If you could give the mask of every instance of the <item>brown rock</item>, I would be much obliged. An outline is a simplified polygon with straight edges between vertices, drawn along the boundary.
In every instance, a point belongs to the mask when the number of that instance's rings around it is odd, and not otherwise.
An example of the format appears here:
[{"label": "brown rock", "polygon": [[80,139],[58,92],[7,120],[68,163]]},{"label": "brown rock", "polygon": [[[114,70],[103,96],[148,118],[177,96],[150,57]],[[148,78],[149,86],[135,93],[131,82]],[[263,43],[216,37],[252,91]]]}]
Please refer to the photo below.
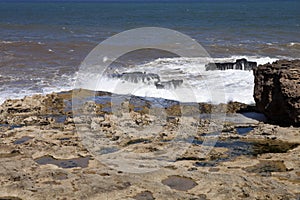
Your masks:
[{"label": "brown rock", "polygon": [[281,61],[277,61],[271,64],[261,65],[254,69],[255,82],[254,97],[256,104],[258,110],[263,113],[271,120],[277,123],[286,125],[293,124],[300,125],[300,60],[296,60],[292,61],[283,60]]}]

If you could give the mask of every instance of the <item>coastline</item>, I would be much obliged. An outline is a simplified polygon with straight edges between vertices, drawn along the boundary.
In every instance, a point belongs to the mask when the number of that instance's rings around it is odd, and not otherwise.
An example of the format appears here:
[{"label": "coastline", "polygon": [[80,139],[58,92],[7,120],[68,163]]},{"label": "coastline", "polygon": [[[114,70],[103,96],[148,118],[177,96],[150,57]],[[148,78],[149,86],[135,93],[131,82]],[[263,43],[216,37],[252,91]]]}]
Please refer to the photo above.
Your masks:
[{"label": "coastline", "polygon": [[[174,139],[173,132],[179,121],[184,119],[180,111],[184,106],[178,107],[175,101],[159,100],[165,107],[160,108],[166,111],[167,115],[163,130],[152,135],[138,136],[131,135],[127,137],[120,130],[131,131],[127,128],[145,127],[159,117],[148,112],[152,101],[147,100],[142,104],[143,98],[135,97],[128,103],[124,97],[121,104],[128,108],[129,118],[124,114],[116,118],[117,113],[112,113],[106,108],[110,106],[109,99],[110,93],[104,92],[95,92],[85,90],[86,96],[96,96],[96,103],[90,102],[85,105],[86,111],[93,113],[77,117],[73,115],[70,103],[72,98],[72,91],[44,95],[36,95],[19,100],[9,100],[0,106],[2,140],[0,145],[1,169],[1,182],[0,197],[27,199],[52,199],[58,197],[100,199],[106,198],[115,199],[143,199],[146,195],[147,199],[204,199],[245,198],[298,199],[300,193],[299,188],[300,162],[297,157],[300,153],[299,129],[291,127],[282,127],[248,117],[246,113],[254,111],[253,107],[235,102],[227,105],[227,116],[217,141],[214,147],[207,156],[199,156],[203,150],[201,144],[208,138],[213,138],[215,134],[207,132],[211,123],[216,121],[210,114],[211,108],[209,104],[199,104],[204,114],[208,114],[207,118],[202,115],[197,118],[199,125],[193,139],[182,154],[177,155],[173,161],[166,164],[151,173],[138,173],[133,176],[123,168],[114,167],[110,162],[102,161],[89,149],[79,130],[84,130],[95,134],[104,132],[108,142],[107,148],[102,148],[101,156],[110,154],[123,148],[128,149],[138,155],[156,154],[165,147],[166,143]],[[181,124],[191,123],[188,119]],[[122,125],[122,120],[128,122]],[[184,184],[191,187],[184,188]],[[233,187],[232,183],[238,184]]]},{"label": "coastline", "polygon": [[229,0],[173,1],[141,0],[76,0],[0,0],[0,200],[185,200],[232,200],[300,200],[300,22],[300,0],[279,1],[275,0],[261,1]]}]

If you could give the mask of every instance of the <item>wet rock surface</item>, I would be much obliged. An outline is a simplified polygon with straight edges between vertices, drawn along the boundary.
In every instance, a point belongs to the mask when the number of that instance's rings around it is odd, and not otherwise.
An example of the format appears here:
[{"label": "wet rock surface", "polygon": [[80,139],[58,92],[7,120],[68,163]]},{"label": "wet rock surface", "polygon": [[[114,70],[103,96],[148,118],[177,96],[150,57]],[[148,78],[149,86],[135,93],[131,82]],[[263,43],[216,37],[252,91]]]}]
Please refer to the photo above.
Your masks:
[{"label": "wet rock surface", "polygon": [[43,157],[35,159],[35,163],[36,162],[41,165],[52,164],[62,168],[72,168],[79,167],[84,168],[88,166],[89,157],[78,158],[68,159],[63,160],[65,159],[58,160],[60,159],[56,159],[50,156],[43,156]]},{"label": "wet rock surface", "polygon": [[237,59],[236,62],[217,63],[210,63],[205,66],[206,70],[226,70],[230,69],[243,70],[252,70],[255,66],[256,68],[257,64],[256,62],[248,61],[244,58],[240,59]]},{"label": "wet rock surface", "polygon": [[288,60],[282,60],[269,64],[261,65],[254,69],[255,82],[254,97],[258,110],[263,113],[271,120],[278,124],[289,125],[300,125],[300,60],[286,61]]},{"label": "wet rock surface", "polygon": [[[284,127],[265,123],[258,114],[253,113],[252,107],[234,102],[227,105],[221,105],[216,109],[212,105],[200,104],[196,106],[200,115],[193,116],[195,107],[168,100],[134,97],[114,96],[113,103],[120,109],[112,110],[112,94],[101,92],[83,91],[82,106],[72,110],[72,104],[80,101],[72,101],[72,92],[66,92],[44,96],[38,95],[20,100],[9,100],[0,106],[0,199],[137,199],[272,199],[298,199],[300,192],[300,130],[296,127]],[[158,169],[147,173],[131,173],[125,166],[115,167],[121,163],[115,161],[122,152],[134,161],[128,168],[134,168],[138,171],[154,163],[159,164],[163,163]],[[177,142],[186,144],[186,148],[179,154],[175,153],[181,149],[171,151],[173,155],[166,154]],[[175,134],[181,129],[192,130],[192,139],[179,137]],[[217,109],[228,113],[224,120],[211,116],[210,112]],[[221,132],[213,131],[211,125],[222,123]],[[165,159],[162,155],[175,156],[172,160]],[[211,149],[209,141],[216,141]],[[98,154],[109,162],[99,159]],[[95,144],[94,148],[88,148],[90,144]],[[98,146],[100,140],[104,145]],[[73,91],[78,98],[77,91]],[[187,109],[182,109],[185,105]]]},{"label": "wet rock surface", "polygon": [[183,80],[174,80],[174,79],[167,81],[162,81],[160,76],[157,74],[141,72],[125,72],[120,74],[118,73],[114,73],[110,75],[109,76],[109,77],[118,79],[134,83],[142,83],[150,85],[155,85],[157,89],[165,89],[176,88],[182,85],[183,84]]}]

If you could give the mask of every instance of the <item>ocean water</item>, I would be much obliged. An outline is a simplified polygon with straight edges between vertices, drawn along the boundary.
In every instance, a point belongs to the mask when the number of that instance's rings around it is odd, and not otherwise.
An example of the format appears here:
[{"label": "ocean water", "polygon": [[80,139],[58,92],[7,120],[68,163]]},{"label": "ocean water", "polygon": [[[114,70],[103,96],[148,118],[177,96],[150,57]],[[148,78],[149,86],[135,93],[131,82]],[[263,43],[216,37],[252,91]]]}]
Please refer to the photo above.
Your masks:
[{"label": "ocean water", "polygon": [[[10,98],[21,98],[28,95],[69,90],[75,87],[80,64],[91,50],[102,41],[120,32],[139,27],[162,27],[171,29],[184,33],[197,41],[203,46],[213,59],[223,62],[232,61],[238,58],[245,58],[262,64],[280,59],[296,59],[300,57],[300,1],[296,0],[281,1],[277,0],[252,1],[240,0],[223,1],[219,0],[201,0],[192,2],[179,2],[175,1],[159,2],[125,2],[50,2],[17,1],[9,2],[0,1],[0,103]],[[250,104],[254,102],[252,95],[253,91],[253,76],[251,71],[230,70],[224,71],[204,71],[205,62],[198,58],[178,58],[158,52],[153,53],[145,52],[136,54],[122,61],[127,68],[122,71],[137,71],[154,72],[159,74],[167,80],[182,78],[193,88],[197,102],[212,102],[210,93],[217,92],[221,87],[225,88],[225,98],[215,102],[239,101]],[[147,86],[140,90],[134,90],[133,95],[150,96],[176,99],[176,89],[162,90]],[[115,87],[122,83],[108,78],[96,85],[91,86],[87,83],[85,88],[115,92]],[[129,87],[139,87],[141,83]],[[98,80],[87,80],[92,83]]]}]

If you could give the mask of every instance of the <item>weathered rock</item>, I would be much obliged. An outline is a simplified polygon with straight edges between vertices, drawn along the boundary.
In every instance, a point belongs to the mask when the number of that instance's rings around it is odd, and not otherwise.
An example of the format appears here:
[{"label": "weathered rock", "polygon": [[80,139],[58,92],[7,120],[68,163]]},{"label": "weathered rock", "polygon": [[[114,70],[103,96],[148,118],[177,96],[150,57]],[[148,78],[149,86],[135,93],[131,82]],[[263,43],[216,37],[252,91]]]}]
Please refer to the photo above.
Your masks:
[{"label": "weathered rock", "polygon": [[263,113],[271,120],[279,124],[283,124],[287,125],[292,124],[300,125],[300,60],[296,60],[292,61],[283,60],[281,61],[277,61],[271,64],[261,65],[254,69],[255,82],[254,97],[256,104],[258,110]]},{"label": "weathered rock", "polygon": [[[139,101],[125,101],[121,104],[126,107],[134,106],[130,109],[125,109],[120,113],[98,113],[99,103],[89,102],[83,105],[79,116],[65,111],[70,94],[48,96],[47,103],[39,103],[45,96],[26,98],[29,103],[31,98],[38,100],[18,107],[17,103],[25,100],[13,100],[14,106],[4,104],[0,109],[1,115],[6,115],[8,124],[0,124],[0,199],[109,199],[113,200],[126,199],[217,199],[297,199],[299,195],[300,160],[299,162],[300,145],[299,129],[294,127],[283,127],[251,121],[254,130],[242,135],[237,134],[236,127],[245,127],[250,125],[239,121],[237,126],[235,122],[230,122],[223,126],[223,131],[215,145],[207,154],[203,153],[210,148],[200,145],[206,138],[207,142],[216,137],[213,132],[209,132],[211,123],[218,122],[211,118],[199,119],[199,129],[195,131],[196,140],[185,140],[177,135],[176,129],[181,128],[190,132],[186,127],[191,127],[197,126],[189,115],[181,116],[181,107],[173,101],[165,100],[162,105],[157,111],[145,113],[136,111],[135,106],[145,106],[146,100],[140,98]],[[149,173],[130,173],[124,168],[118,170],[113,163],[109,164],[103,159],[99,159],[97,155],[109,156],[113,160],[118,161],[118,156],[113,159],[120,151],[127,152],[130,159],[135,159],[134,155],[140,155],[141,162],[133,162],[129,167],[145,169],[147,162],[152,163],[168,162],[158,169]],[[221,105],[220,109],[230,113],[249,108],[245,105],[233,102],[229,105]],[[170,139],[175,144],[179,142],[190,147],[178,154],[180,149],[173,150]],[[199,105],[201,112],[214,110],[212,105]],[[55,118],[55,123],[44,125],[44,120],[51,115]],[[174,153],[177,159],[173,160],[163,156],[171,148],[171,158]],[[95,152],[87,146],[88,137],[91,137],[91,144],[95,144]],[[189,105],[182,105],[189,113],[194,113],[194,106],[188,109]],[[12,122],[24,123],[24,126],[12,128]],[[58,113],[65,118],[57,120]],[[149,154],[156,155],[149,160]],[[22,106],[30,108],[22,111]],[[123,159],[126,155],[121,159],[121,164],[125,163]],[[51,101],[57,97],[61,100]],[[166,111],[166,115],[159,114]],[[150,106],[154,102],[149,101]],[[234,135],[236,142],[232,139]]]},{"label": "weathered rock", "polygon": [[119,73],[111,74],[110,76],[111,78],[115,78],[123,80],[130,82],[137,83],[144,83],[150,85],[155,85],[157,89],[161,89],[176,88],[182,85],[183,84],[183,80],[174,80],[174,79],[167,81],[162,81],[159,75],[158,74],[142,72],[124,72],[126,73],[118,74]]},{"label": "weathered rock", "polygon": [[252,70],[255,66],[256,68],[257,64],[256,62],[248,61],[244,58],[240,59],[237,59],[236,62],[232,63],[233,62],[216,63],[209,63],[205,66],[206,70],[226,70],[230,69],[243,70]]},{"label": "weathered rock", "polygon": [[49,94],[44,96],[42,95],[35,95],[31,97],[26,97],[22,99],[10,100],[6,100],[0,107],[0,124],[31,125],[36,124],[43,125],[47,125],[53,122],[52,116],[56,115],[57,116],[65,114],[64,109],[64,99],[56,93],[52,93],[54,94]]},{"label": "weathered rock", "polygon": [[156,82],[160,82],[160,78],[159,75],[151,73],[139,72],[125,72],[127,73],[117,74],[112,74],[111,76],[112,78],[116,78],[124,80],[135,83],[137,83],[141,82],[149,84],[152,83],[152,84]]},{"label": "weathered rock", "polygon": [[182,85],[183,84],[183,80],[175,80],[173,79],[169,81],[156,82],[155,85],[157,89],[163,89],[176,88]]}]

